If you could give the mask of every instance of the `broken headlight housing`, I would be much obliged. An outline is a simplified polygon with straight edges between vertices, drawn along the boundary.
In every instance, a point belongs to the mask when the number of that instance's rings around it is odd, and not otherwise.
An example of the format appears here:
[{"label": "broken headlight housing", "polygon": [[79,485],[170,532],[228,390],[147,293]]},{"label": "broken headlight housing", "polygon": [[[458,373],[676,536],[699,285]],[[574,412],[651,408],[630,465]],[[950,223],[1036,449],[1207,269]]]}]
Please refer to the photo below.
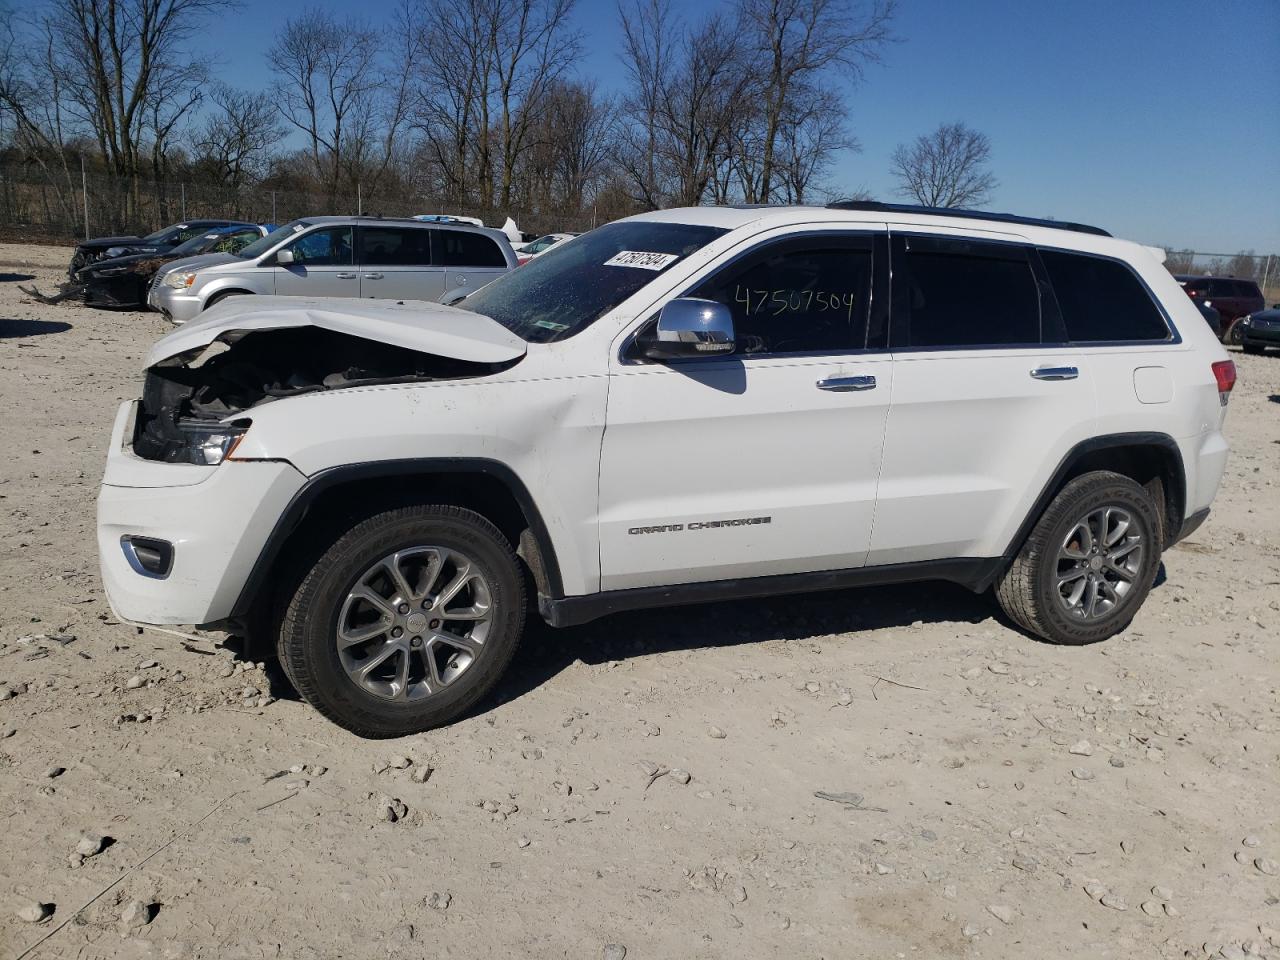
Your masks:
[{"label": "broken headlight housing", "polygon": [[176,425],[185,442],[171,459],[201,465],[217,465],[229,458],[249,428],[249,421],[241,421],[231,424],[186,418],[180,418]]},{"label": "broken headlight housing", "polygon": [[176,271],[166,274],[164,281],[164,285],[172,288],[181,289],[192,287],[196,275],[196,271]]}]

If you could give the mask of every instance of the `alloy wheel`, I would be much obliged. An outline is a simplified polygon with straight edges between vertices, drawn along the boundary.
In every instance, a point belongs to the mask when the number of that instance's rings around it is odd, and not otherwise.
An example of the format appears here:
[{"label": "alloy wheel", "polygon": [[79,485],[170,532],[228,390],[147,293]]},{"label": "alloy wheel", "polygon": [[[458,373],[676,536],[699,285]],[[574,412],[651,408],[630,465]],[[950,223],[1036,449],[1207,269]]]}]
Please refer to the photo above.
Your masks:
[{"label": "alloy wheel", "polygon": [[1057,600],[1072,618],[1087,621],[1097,620],[1112,613],[1134,588],[1141,571],[1145,549],[1144,538],[1140,525],[1128,510],[1113,505],[1092,510],[1069,530],[1058,551],[1055,587]]},{"label": "alloy wheel", "polygon": [[441,691],[467,671],[481,654],[493,622],[492,593],[488,581],[473,560],[458,551],[437,546],[420,546],[393,552],[369,567],[351,586],[339,612],[335,637],[339,659],[348,677],[362,689],[384,700],[417,701]]}]

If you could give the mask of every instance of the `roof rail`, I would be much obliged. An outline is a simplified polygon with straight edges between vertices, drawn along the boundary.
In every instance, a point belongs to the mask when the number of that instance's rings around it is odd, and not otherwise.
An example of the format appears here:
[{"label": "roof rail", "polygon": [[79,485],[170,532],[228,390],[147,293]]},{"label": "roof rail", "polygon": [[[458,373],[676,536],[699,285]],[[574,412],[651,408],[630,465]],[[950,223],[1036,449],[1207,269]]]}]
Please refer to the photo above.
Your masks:
[{"label": "roof rail", "polygon": [[983,220],[1059,229],[1107,237],[1113,236],[1109,232],[1097,227],[1079,223],[960,208],[941,208],[907,204],[899,204],[868,200],[842,200],[826,204],[829,209],[938,216]]}]

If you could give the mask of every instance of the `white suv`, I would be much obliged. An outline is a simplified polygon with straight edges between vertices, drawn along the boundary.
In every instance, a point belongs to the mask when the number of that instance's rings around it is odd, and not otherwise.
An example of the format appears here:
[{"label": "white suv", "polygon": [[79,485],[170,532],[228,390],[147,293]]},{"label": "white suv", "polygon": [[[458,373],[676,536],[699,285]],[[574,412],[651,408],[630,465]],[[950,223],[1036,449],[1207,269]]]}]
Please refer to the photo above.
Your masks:
[{"label": "white suv", "polygon": [[205,309],[233,296],[260,295],[455,301],[519,265],[508,239],[501,231],[464,225],[364,217],[326,217],[296,219],[233,254],[215,254],[173,262],[156,275],[149,290],[147,303],[176,324],[187,323]]},{"label": "white suv", "polygon": [[119,407],[99,502],[99,545],[105,589],[117,613],[133,622],[220,625],[270,639],[298,692],[332,720],[363,736],[398,736],[456,719],[490,689],[511,659],[523,628],[527,590],[548,623],[566,626],[625,609],[868,584],[942,578],[995,594],[1011,620],[1030,633],[1059,643],[1093,643],[1124,629],[1149,593],[1163,550],[1204,521],[1228,456],[1221,429],[1235,368],[1154,251],[1082,225],[852,202],[825,208],[681,208],[620,220],[558,247],[453,306],[243,297],[212,309],[152,349],[142,398]]}]

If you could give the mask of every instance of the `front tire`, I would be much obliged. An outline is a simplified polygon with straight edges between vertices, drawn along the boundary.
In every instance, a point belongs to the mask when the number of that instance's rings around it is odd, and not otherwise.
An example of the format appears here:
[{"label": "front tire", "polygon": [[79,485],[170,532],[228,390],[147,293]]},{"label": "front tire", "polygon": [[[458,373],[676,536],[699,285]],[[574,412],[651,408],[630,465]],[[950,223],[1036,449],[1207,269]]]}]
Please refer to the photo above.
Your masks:
[{"label": "front tire", "polygon": [[1225,344],[1236,346],[1242,346],[1243,330],[1238,317],[1229,326],[1222,339]]},{"label": "front tire", "polygon": [[516,651],[526,618],[524,585],[513,549],[500,532],[478,513],[452,506],[428,505],[391,510],[362,521],[337,538],[303,578],[281,618],[278,651],[284,669],[304,699],[330,720],[364,738],[402,737],[446,724],[463,715],[494,687]]},{"label": "front tire", "polygon": [[229,291],[229,292],[217,294],[210,298],[203,309],[207,310],[232,297],[249,295],[238,291]]},{"label": "front tire", "polygon": [[1160,563],[1162,525],[1152,498],[1144,488],[1128,477],[1108,471],[1096,471],[1081,476],[1068,483],[1049,504],[996,589],[996,596],[1005,613],[1023,629],[1053,643],[1075,645],[1095,643],[1125,630],[1149,593]]}]

